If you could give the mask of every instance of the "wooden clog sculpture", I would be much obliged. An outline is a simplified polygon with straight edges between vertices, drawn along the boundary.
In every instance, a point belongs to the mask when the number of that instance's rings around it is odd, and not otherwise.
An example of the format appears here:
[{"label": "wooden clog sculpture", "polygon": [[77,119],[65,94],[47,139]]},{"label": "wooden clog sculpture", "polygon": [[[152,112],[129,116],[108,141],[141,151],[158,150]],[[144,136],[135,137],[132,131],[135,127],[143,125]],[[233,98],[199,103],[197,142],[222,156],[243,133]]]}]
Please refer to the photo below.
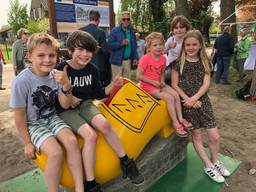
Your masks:
[{"label": "wooden clog sculpture", "polygon": [[[174,131],[171,127],[170,119],[167,110],[165,102],[161,100],[159,101],[155,99],[145,92],[135,84],[129,80],[125,80],[125,84],[121,87],[117,89],[115,94],[106,99],[105,102],[98,102],[97,105],[101,112],[108,120],[110,122],[121,141],[129,157],[136,159],[153,136],[157,134],[165,138],[171,135]],[[98,133],[98,141],[96,149],[96,154],[95,175],[97,182],[104,183],[119,175],[121,171],[119,159],[117,156],[107,143],[101,133]],[[66,161],[64,159],[62,169],[61,185],[68,188],[74,188],[72,177],[67,165]],[[35,161],[38,166],[43,170],[44,170],[47,160],[46,155],[40,153]],[[82,139],[78,137],[79,142],[82,147],[83,142]]]}]

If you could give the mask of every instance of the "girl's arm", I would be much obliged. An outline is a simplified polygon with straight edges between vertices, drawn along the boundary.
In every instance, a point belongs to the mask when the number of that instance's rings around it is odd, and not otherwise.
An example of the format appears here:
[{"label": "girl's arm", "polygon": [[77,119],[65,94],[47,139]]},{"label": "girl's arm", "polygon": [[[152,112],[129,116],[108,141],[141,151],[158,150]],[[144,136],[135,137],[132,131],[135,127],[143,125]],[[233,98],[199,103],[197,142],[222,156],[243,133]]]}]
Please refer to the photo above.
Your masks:
[{"label": "girl's arm", "polygon": [[189,98],[182,89],[178,86],[179,78],[179,74],[176,70],[172,69],[171,78],[172,87],[176,90],[182,99],[185,100],[189,99]]},{"label": "girl's arm", "polygon": [[198,100],[208,91],[210,84],[210,75],[206,74],[205,73],[202,86],[200,88],[196,94],[192,96],[193,99],[197,101]]},{"label": "girl's arm", "polygon": [[154,80],[152,80],[148,78],[143,75],[144,73],[144,69],[138,66],[136,73],[136,76],[138,80],[148,83],[157,87],[158,87],[162,84],[161,83]]},{"label": "girl's arm", "polygon": [[36,149],[35,147],[31,141],[31,139],[28,131],[27,122],[26,109],[22,108],[15,108],[14,110],[14,114],[15,124],[21,137],[24,144],[24,154],[27,159],[34,159],[36,158],[35,151],[36,153]]},{"label": "girl's arm", "polygon": [[161,82],[160,86],[162,89],[165,85],[165,69],[162,69],[161,72],[161,77],[160,84]]},{"label": "girl's arm", "polygon": [[184,106],[189,107],[199,108],[195,106],[199,102],[201,106],[201,102],[199,100],[207,91],[209,89],[210,81],[210,75],[205,74],[203,82],[203,84],[200,88],[197,93],[188,99],[184,100],[183,103],[184,101]]}]

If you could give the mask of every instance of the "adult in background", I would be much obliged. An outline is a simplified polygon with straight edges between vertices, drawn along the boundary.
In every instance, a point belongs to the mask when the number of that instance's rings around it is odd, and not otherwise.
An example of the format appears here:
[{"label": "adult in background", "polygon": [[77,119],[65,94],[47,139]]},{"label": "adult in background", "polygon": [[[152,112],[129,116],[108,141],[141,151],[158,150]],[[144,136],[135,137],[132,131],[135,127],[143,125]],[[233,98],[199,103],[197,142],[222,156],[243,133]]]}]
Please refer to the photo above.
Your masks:
[{"label": "adult in background", "polygon": [[0,90],[4,90],[6,89],[2,87],[3,77],[2,79],[3,69],[3,65],[5,62],[3,54],[1,48],[0,50]]},{"label": "adult in background", "polygon": [[112,71],[112,76],[114,77],[121,72],[122,76],[130,79],[131,77],[131,65],[137,65],[138,61],[137,46],[135,34],[131,26],[131,19],[129,11],[125,11],[121,13],[121,24],[117,27],[113,28],[110,33],[108,41],[108,45],[111,51],[110,58],[109,62],[110,60]]},{"label": "adult in background", "polygon": [[146,43],[145,45],[145,40],[141,39],[140,36],[140,32],[139,34],[138,32],[134,34],[136,35],[137,49],[138,57],[139,59],[144,55],[145,51]]},{"label": "adult in background", "polygon": [[100,29],[98,26],[100,22],[100,12],[97,10],[92,9],[89,13],[89,24],[86,26],[80,29],[80,30],[85,31],[91,34],[96,40],[98,42],[99,48],[96,54],[93,56],[92,61],[98,68],[100,73],[100,81],[105,88],[110,82],[111,80],[111,67],[109,61],[109,51],[108,46],[106,40],[106,36],[104,30]]},{"label": "adult in background", "polygon": [[230,32],[230,26],[225,26],[223,30],[223,34],[218,37],[217,38],[214,44],[214,52],[217,51],[217,69],[215,81],[218,85],[220,82],[221,77],[224,85],[228,85],[232,84],[228,81],[229,73],[229,71],[230,59],[234,51],[234,41],[232,37],[229,32]]},{"label": "adult in background", "polygon": [[24,68],[25,70],[26,65],[26,61],[27,47],[26,43],[27,43],[29,35],[29,31],[27,29],[23,28],[20,28],[17,33],[18,39],[13,43],[12,50],[12,57],[14,70],[16,77]]},{"label": "adult in background", "polygon": [[237,81],[238,82],[242,80],[246,77],[246,75],[244,71],[244,64],[249,54],[249,50],[251,45],[251,41],[249,36],[247,34],[246,36],[246,31],[247,30],[244,29],[240,30],[240,34],[241,38],[237,44],[236,43],[235,50],[235,55],[234,68],[238,71],[239,75],[239,77]]}]

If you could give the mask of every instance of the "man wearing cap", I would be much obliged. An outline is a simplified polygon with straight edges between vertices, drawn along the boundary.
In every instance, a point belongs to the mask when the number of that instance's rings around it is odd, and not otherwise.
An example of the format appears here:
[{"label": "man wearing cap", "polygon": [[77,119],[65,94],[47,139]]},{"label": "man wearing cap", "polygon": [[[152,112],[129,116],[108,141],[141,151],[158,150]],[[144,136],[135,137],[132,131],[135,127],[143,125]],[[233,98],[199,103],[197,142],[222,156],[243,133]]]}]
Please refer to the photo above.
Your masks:
[{"label": "man wearing cap", "polygon": [[112,70],[112,77],[114,77],[119,74],[121,73],[123,77],[131,78],[131,65],[137,65],[138,61],[137,47],[136,38],[135,34],[131,26],[131,19],[129,11],[125,11],[121,13],[121,22],[120,26],[113,28],[111,32],[110,33],[108,41],[108,45],[111,51],[110,57],[110,61]]}]

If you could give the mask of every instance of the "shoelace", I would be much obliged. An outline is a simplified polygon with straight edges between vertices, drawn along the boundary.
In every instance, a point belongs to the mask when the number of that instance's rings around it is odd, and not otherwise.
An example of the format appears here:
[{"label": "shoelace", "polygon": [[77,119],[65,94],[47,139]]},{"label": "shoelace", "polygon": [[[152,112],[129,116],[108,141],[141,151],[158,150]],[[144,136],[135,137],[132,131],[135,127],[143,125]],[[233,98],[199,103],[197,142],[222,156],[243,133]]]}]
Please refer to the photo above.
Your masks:
[{"label": "shoelace", "polygon": [[224,166],[222,162],[218,161],[213,165],[220,171],[222,171],[224,168]]},{"label": "shoelace", "polygon": [[208,172],[211,177],[212,177],[220,175],[219,171],[214,168],[216,167],[211,167],[208,171],[207,169],[207,174]]}]

